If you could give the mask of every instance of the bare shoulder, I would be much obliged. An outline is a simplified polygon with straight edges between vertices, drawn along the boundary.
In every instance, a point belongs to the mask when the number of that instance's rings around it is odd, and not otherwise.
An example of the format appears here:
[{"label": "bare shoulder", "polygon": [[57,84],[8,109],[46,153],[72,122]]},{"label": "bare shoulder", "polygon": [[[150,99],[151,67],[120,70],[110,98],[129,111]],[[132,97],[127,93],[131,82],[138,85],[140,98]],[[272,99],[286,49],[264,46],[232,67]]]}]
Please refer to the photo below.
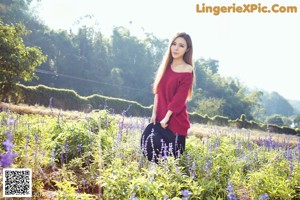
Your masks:
[{"label": "bare shoulder", "polygon": [[187,64],[182,67],[182,71],[185,72],[192,73],[193,71],[193,66],[192,66],[188,64]]},{"label": "bare shoulder", "polygon": [[171,69],[176,72],[181,73],[192,73],[193,71],[193,66],[190,65],[185,63],[185,64],[178,65],[174,66],[171,66]]}]

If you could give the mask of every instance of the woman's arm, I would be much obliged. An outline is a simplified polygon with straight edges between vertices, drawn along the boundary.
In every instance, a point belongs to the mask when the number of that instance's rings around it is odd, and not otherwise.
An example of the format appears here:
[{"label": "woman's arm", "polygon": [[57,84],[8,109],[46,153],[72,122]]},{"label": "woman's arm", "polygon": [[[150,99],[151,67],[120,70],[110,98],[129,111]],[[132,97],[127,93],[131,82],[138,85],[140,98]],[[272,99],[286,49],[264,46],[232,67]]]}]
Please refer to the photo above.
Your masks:
[{"label": "woman's arm", "polygon": [[164,128],[165,128],[169,125],[167,124],[170,118],[173,113],[171,110],[168,110],[168,111],[165,116],[160,122],[161,126]]},{"label": "woman's arm", "polygon": [[190,87],[191,88],[193,80],[193,74],[191,73],[189,74],[184,76],[180,82],[176,92],[171,101],[168,105],[168,110],[171,110],[174,114],[177,113],[181,112],[183,108],[186,104],[187,99],[189,91]]},{"label": "woman's arm", "polygon": [[[156,123],[156,119],[157,103],[157,94],[155,94],[154,99],[153,111],[152,112],[151,123],[155,124]],[[167,124],[173,112],[170,110],[169,109],[164,118],[164,119],[161,120],[160,123],[163,128],[165,128],[169,125]]]},{"label": "woman's arm", "polygon": [[155,124],[156,122],[156,116],[157,102],[157,94],[155,94],[154,98],[154,102],[152,114],[151,119],[151,123]]},{"label": "woman's arm", "polygon": [[188,96],[188,93],[193,81],[193,74],[191,73],[190,75],[186,75],[182,80],[177,90],[175,95],[173,96],[172,100],[168,105],[168,110],[164,118],[162,119],[160,123],[163,128],[165,128],[168,126],[168,122],[172,114],[175,113],[175,114],[182,111],[183,107],[186,105],[186,101]]}]

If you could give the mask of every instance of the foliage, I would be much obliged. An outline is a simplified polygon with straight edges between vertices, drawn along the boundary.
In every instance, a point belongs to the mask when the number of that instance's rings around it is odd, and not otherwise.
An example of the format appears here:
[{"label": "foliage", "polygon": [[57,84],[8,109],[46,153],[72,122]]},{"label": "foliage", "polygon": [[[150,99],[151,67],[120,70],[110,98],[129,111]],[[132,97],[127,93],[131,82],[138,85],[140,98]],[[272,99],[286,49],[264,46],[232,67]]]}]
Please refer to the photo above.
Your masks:
[{"label": "foliage", "polygon": [[298,115],[294,118],[293,123],[294,123],[296,127],[300,128],[300,115]]},{"label": "foliage", "polygon": [[271,115],[273,116],[269,116],[266,120],[266,123],[270,124],[274,124],[279,126],[283,126],[284,125],[283,121],[282,116],[278,115]]},{"label": "foliage", "polygon": [[147,107],[143,106],[136,102],[115,98],[98,95],[92,95],[87,97],[83,97],[79,95],[73,90],[53,88],[41,85],[35,86],[30,86],[18,85],[21,92],[22,99],[17,99],[13,102],[23,102],[30,105],[34,105],[37,104],[45,106],[67,110],[78,110],[82,111],[89,112],[93,109],[103,109],[110,108],[112,112],[120,114],[127,110],[127,115],[137,116],[141,116],[141,117],[149,115],[151,112],[151,106]]},{"label": "foliage", "polygon": [[210,59],[208,60],[202,59],[198,59],[195,63],[196,83],[193,101],[189,103],[192,111],[198,112],[201,114],[206,114],[210,116],[221,115],[234,119],[238,118],[241,114],[245,114],[252,118],[252,112],[254,112],[254,107],[258,107],[258,100],[262,94],[258,91],[253,91],[251,92],[247,91],[246,87],[241,84],[238,79],[222,77],[218,72],[218,61]]},{"label": "foliage", "polygon": [[[28,6],[30,2],[25,3],[20,1],[8,6],[12,10],[19,10],[22,14],[14,16],[12,12],[7,13],[6,21],[19,21],[25,24],[33,32],[30,36],[25,38],[27,43],[31,45],[40,46],[44,53],[48,55],[48,60],[36,72],[40,79],[31,81],[30,85],[44,84],[52,87],[73,89],[79,94],[85,96],[93,94],[98,94],[136,101],[144,105],[149,105],[153,103],[153,95],[151,92],[151,85],[153,81],[154,74],[162,59],[162,57],[167,47],[168,40],[164,39],[160,39],[149,33],[144,32],[143,39],[133,36],[127,28],[123,27],[115,27],[111,36],[107,37],[102,34],[96,26],[92,27],[84,24],[83,20],[95,20],[90,15],[78,21],[77,26],[77,32],[61,30],[57,31],[49,30],[34,14],[34,10],[29,10]],[[221,77],[218,72],[219,64],[219,60],[211,59],[196,59],[195,65],[196,81],[195,92],[194,90],[195,98],[190,103],[190,112],[197,112],[211,116],[218,115],[223,115],[228,117],[234,119],[244,113],[251,117],[252,108],[257,100],[255,96],[246,94],[244,89],[238,80]],[[212,104],[218,105],[212,109]]]},{"label": "foliage", "polygon": [[[139,116],[143,117],[150,116],[152,110],[151,106],[147,107],[143,106],[136,102],[120,99],[102,96],[103,95],[93,95],[86,97],[79,96],[75,91],[64,89],[51,88],[46,86],[38,85],[40,86],[26,86],[17,84],[20,91],[20,96],[24,99],[17,99],[13,102],[22,102],[31,105],[43,105],[52,108],[72,110],[78,110],[86,112],[89,112],[94,109],[104,109],[109,108],[111,112],[119,114],[125,112],[130,116]],[[225,126],[231,126],[239,128],[243,128],[261,130],[268,130],[272,132],[290,134],[294,135],[298,134],[296,130],[289,127],[284,123],[282,127],[272,125],[264,124],[260,122],[246,119],[246,115],[242,114],[240,118],[235,120],[232,120],[225,116],[217,115],[211,118],[206,115],[201,115],[194,112],[189,114],[190,122],[195,123]]]},{"label": "foliage", "polygon": [[213,117],[211,122],[213,122],[211,123],[219,126],[227,126],[229,124],[229,120],[228,117],[226,117],[217,115]]},{"label": "foliage", "polygon": [[41,50],[37,47],[31,47],[25,46],[22,37],[28,33],[23,25],[19,24],[15,26],[4,24],[0,20],[0,67],[0,86],[1,94],[0,98],[3,98],[5,94],[12,93],[15,88],[15,85],[18,80],[30,81],[34,77],[36,77],[34,72],[36,67],[46,60],[46,57],[42,55]]},{"label": "foliage", "polygon": [[194,111],[202,115],[206,114],[209,116],[221,115],[223,114],[222,112],[224,104],[224,100],[216,98],[205,98],[207,99],[197,100],[196,105],[197,103],[196,109],[195,107]]},{"label": "foliage", "polygon": [[[30,46],[39,46],[48,57],[47,62],[43,63],[35,72],[39,78],[38,80],[31,80],[30,83],[20,82],[27,85],[36,85],[41,84],[53,87],[71,89],[83,96],[97,94],[136,101],[143,105],[151,105],[153,101],[153,95],[151,89],[154,73],[159,65],[166,50],[168,39],[161,39],[150,33],[144,32],[139,38],[131,34],[130,29],[123,27],[115,27],[112,31],[112,35],[106,36],[100,32],[101,24],[93,26],[87,26],[86,19],[93,23],[87,24],[97,24],[92,16],[86,16],[78,20],[75,25],[76,30],[61,30],[55,31],[46,26],[36,15],[36,11],[30,8],[31,0],[18,0],[16,1],[5,1],[1,3],[0,15],[5,23],[12,24],[23,23],[32,33],[23,38],[25,43]],[[286,100],[278,94],[268,95],[268,92],[253,91],[242,85],[238,79],[229,77],[222,77],[219,72],[219,61],[214,59],[195,58],[195,67],[196,79],[194,97],[189,103],[189,111],[212,117],[216,115],[222,115],[234,120],[244,113],[250,119],[265,121],[265,116],[274,113],[290,116],[295,112]]]},{"label": "foliage", "polygon": [[[8,129],[13,135],[13,151],[18,153],[12,167],[28,167],[33,169],[33,199],[47,199],[50,191],[54,195],[53,199],[116,199],[182,199],[188,195],[188,199],[229,199],[229,194],[240,199],[258,199],[261,195],[266,194],[272,199],[291,199],[300,195],[298,190],[300,177],[300,140],[284,136],[279,140],[272,138],[272,134],[266,133],[257,136],[249,130],[231,129],[224,131],[216,127],[211,127],[208,135],[197,136],[197,130],[187,138],[186,149],[185,153],[178,159],[169,158],[160,160],[159,164],[152,163],[142,156],[140,145],[140,135],[149,121],[145,118],[128,118],[123,115],[110,114],[108,110],[82,114],[81,118],[73,119],[64,117],[63,115],[51,116],[16,114],[5,109],[0,113],[1,135]],[[247,121],[245,117],[241,117],[240,121]],[[1,144],[6,138],[1,137]],[[0,155],[4,150],[0,148]]]}]

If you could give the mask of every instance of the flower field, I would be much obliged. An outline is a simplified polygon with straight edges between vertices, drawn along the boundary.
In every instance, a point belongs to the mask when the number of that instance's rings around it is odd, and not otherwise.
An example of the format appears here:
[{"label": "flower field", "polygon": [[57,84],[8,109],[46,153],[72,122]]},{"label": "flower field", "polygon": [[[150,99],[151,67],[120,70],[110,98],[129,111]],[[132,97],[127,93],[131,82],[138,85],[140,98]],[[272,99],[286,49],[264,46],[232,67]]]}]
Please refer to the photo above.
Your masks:
[{"label": "flower field", "polygon": [[[48,112],[46,116],[42,111],[35,114],[17,113],[7,108],[3,108],[0,114],[1,170],[7,167],[32,169],[32,199],[91,199],[118,200],[129,199],[133,200],[196,199],[214,200],[223,199],[240,199],[244,200],[251,199],[300,199],[300,137],[287,135],[238,129],[231,127],[222,127],[193,124],[186,142],[186,151],[176,160],[172,157],[162,158],[158,165],[148,161],[144,158],[140,145],[141,134],[149,122],[149,119],[126,116],[126,112],[121,115],[113,114],[106,110],[99,110],[88,113],[56,112]],[[2,189],[2,172],[0,173],[1,183]]]}]

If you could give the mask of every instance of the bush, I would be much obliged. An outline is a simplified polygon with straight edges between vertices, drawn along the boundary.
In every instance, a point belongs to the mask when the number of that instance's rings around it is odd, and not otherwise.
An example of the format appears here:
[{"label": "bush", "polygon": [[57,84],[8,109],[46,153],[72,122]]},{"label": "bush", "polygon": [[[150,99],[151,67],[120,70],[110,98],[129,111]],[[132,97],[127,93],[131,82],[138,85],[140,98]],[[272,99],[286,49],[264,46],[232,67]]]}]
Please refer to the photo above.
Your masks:
[{"label": "bush", "polygon": [[287,134],[293,135],[297,135],[297,131],[294,129],[289,127],[283,126],[282,129],[282,133]]},{"label": "bush", "polygon": [[265,131],[265,129],[263,125],[264,124],[257,123],[259,122],[251,121],[250,122],[250,129],[253,129]]},{"label": "bush", "polygon": [[227,126],[229,123],[228,124],[229,118],[227,117],[217,115],[212,118],[212,122],[214,125],[223,126]]},{"label": "bush", "polygon": [[284,125],[283,118],[282,116],[278,115],[271,115],[273,116],[269,116],[266,120],[266,123],[273,124],[275,124],[279,126],[283,126]]},{"label": "bush", "polygon": [[189,118],[192,124],[193,123],[208,124],[209,120],[210,122],[211,120],[207,115],[203,116],[198,114],[194,112],[193,113],[189,113]]},{"label": "bush", "polygon": [[235,119],[237,120],[230,120],[229,123],[231,126],[236,127],[240,129],[242,128],[249,129],[251,127],[251,123],[248,121],[247,120],[243,121],[239,119]]},{"label": "bush", "polygon": [[278,133],[282,133],[283,132],[281,127],[277,125],[273,124],[269,124],[267,127],[267,130],[270,132]]},{"label": "bush", "polygon": [[103,96],[97,94],[86,97],[79,96],[74,90],[51,88],[43,85],[33,86],[26,86],[19,84],[17,88],[20,88],[22,98],[18,98],[23,100],[14,99],[14,103],[25,103],[31,105],[39,104],[39,105],[55,107],[56,108],[66,110],[90,111],[93,109],[103,108],[108,109],[113,108],[114,113],[120,114],[124,111],[128,111],[125,114],[135,116],[142,116],[140,117],[151,116],[152,106],[145,107],[138,103],[133,101],[129,101],[121,99]]}]

